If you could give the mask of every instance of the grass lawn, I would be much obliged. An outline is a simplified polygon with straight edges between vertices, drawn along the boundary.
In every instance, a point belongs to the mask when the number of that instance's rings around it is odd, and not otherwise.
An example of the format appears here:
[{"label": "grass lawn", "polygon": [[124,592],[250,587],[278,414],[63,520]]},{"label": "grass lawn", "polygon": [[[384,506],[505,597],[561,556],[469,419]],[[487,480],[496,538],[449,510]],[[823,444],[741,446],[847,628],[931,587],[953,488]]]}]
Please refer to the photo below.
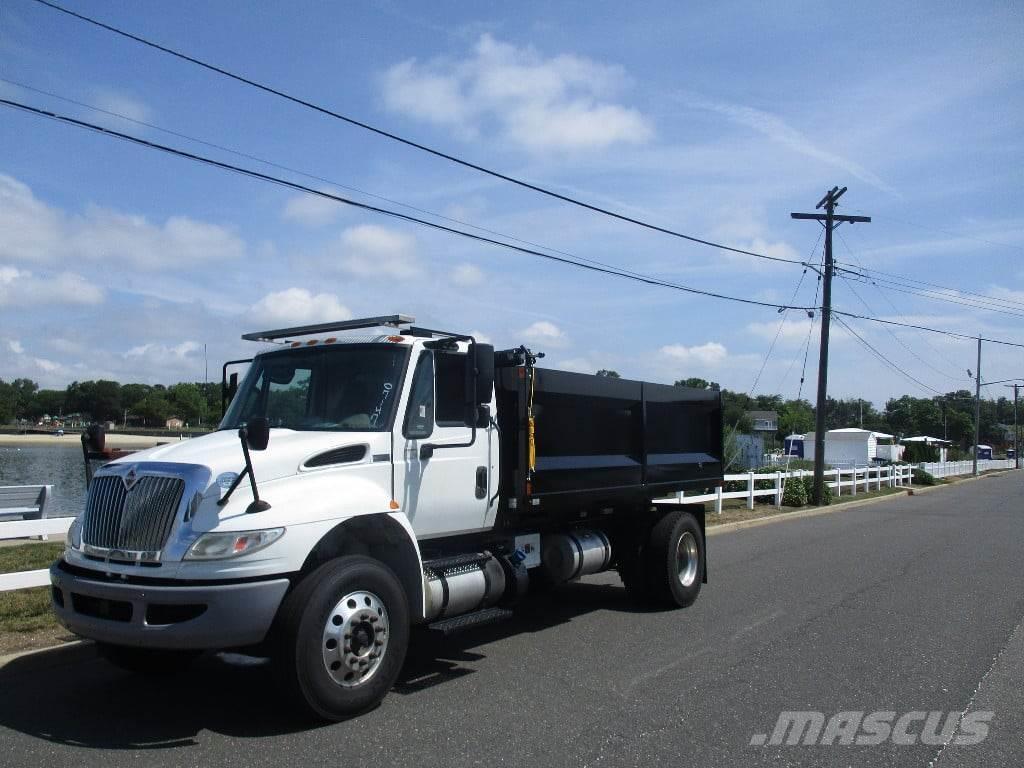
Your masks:
[{"label": "grass lawn", "polygon": [[[55,644],[75,638],[58,625],[50,606],[50,589],[46,587],[33,588],[0,592],[0,656],[30,648]],[[63,551],[63,542],[40,542],[0,547],[0,573],[7,573],[47,568]]]}]

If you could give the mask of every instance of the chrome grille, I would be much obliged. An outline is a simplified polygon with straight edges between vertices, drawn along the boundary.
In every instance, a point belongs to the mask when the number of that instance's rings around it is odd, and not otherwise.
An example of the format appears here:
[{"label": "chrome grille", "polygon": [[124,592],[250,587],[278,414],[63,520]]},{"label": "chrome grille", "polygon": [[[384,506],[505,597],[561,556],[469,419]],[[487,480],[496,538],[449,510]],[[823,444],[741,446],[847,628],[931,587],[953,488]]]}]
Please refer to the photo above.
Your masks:
[{"label": "chrome grille", "polygon": [[82,543],[98,548],[131,552],[154,552],[162,549],[169,536],[184,489],[184,481],[180,478],[156,476],[140,476],[129,491],[120,476],[99,476],[94,478],[91,484],[83,520]]}]

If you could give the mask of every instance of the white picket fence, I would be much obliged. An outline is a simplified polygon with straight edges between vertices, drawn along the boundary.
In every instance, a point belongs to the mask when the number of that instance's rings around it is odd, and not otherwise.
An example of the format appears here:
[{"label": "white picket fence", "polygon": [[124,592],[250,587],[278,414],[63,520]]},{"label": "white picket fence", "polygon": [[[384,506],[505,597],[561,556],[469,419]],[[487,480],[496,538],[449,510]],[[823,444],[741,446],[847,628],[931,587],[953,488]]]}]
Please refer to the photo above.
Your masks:
[{"label": "white picket fence", "polygon": [[[973,460],[941,462],[929,462],[915,465],[937,478],[942,478],[954,476],[969,475],[973,473]],[[992,470],[1015,469],[1015,459],[1004,459],[1002,460],[978,460],[978,472],[983,472]]]},{"label": "white picket fence", "polygon": [[[47,517],[39,519],[0,522],[0,540],[53,535],[64,536],[74,519],[73,517]],[[31,587],[47,586],[50,582],[48,569],[40,569],[13,573],[0,574],[0,592]]]},{"label": "white picket fence", "polygon": [[[716,513],[721,514],[723,499],[746,499],[746,509],[754,509],[755,497],[773,497],[773,503],[777,508],[781,508],[784,485],[789,479],[808,477],[814,474],[807,470],[793,470],[786,472],[728,474],[723,477],[726,482],[746,482],[746,489],[728,492],[718,486],[712,494],[686,495],[681,492],[672,497],[655,501],[655,503],[693,503],[714,502]],[[912,467],[908,465],[889,465],[877,467],[838,468],[825,471],[826,484],[833,490],[836,499],[848,494],[852,499],[858,494],[880,489],[884,487],[890,488],[910,486],[912,478]],[[757,488],[756,483],[763,480],[772,482],[772,488]]]}]

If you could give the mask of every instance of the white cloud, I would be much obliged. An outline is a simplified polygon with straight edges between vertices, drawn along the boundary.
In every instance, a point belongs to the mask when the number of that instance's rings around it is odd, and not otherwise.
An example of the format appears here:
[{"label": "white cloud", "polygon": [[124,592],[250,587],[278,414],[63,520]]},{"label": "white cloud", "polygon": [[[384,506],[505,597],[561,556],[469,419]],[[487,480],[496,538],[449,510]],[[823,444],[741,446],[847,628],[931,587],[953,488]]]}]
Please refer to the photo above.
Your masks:
[{"label": "white cloud", "polygon": [[878,176],[858,163],[823,149],[814,144],[810,138],[791,126],[778,116],[747,106],[707,101],[694,100],[688,102],[688,107],[713,112],[723,116],[732,122],[749,128],[777,143],[787,147],[793,151],[837,168],[848,173],[855,178],[890,194],[897,195],[896,191]]},{"label": "white cloud", "polygon": [[341,303],[336,295],[329,293],[313,294],[305,289],[293,287],[281,291],[269,293],[257,302],[251,309],[252,315],[262,321],[286,324],[298,324],[350,319],[353,313]]},{"label": "white cloud", "polygon": [[572,358],[561,360],[557,362],[557,369],[582,373],[594,373],[597,369],[595,365],[587,358]]},{"label": "white cloud", "polygon": [[19,269],[9,266],[0,265],[0,307],[33,306],[42,303],[58,302],[62,303],[92,305],[102,303],[104,296],[102,289],[80,275],[68,272],[54,273],[38,276],[29,271]]},{"label": "white cloud", "polygon": [[307,193],[290,198],[286,203],[282,214],[284,218],[311,227],[319,227],[330,223],[335,220],[341,212],[343,206],[335,201]]},{"label": "white cloud", "polygon": [[[114,113],[135,121],[146,122],[152,122],[152,111],[149,106],[139,100],[119,91],[108,88],[97,89],[92,104],[99,109]],[[90,119],[121,130],[125,128],[125,122],[112,115],[98,115],[94,112],[89,112]]]},{"label": "white cloud", "polygon": [[465,287],[469,287],[477,285],[483,282],[484,276],[483,272],[479,268],[472,264],[465,263],[455,267],[452,274],[453,281],[458,285]]},{"label": "white cloud", "polygon": [[677,363],[694,364],[701,366],[712,367],[719,365],[725,361],[728,355],[726,347],[718,342],[709,342],[704,344],[690,347],[679,344],[668,345],[660,347],[659,354]]},{"label": "white cloud", "polygon": [[470,335],[473,336],[476,342],[483,344],[493,344],[492,338],[488,335],[478,330],[470,331]]},{"label": "white cloud", "polygon": [[521,331],[520,335],[531,342],[548,346],[554,348],[562,348],[568,346],[569,342],[568,338],[564,331],[554,324],[548,321],[536,321],[528,327]]},{"label": "white cloud", "polygon": [[82,215],[67,215],[36,198],[28,186],[9,176],[0,174],[0,257],[11,261],[41,263],[62,263],[85,260],[110,264],[119,263],[142,269],[158,269],[170,266],[179,267],[186,264],[217,263],[241,258],[245,251],[244,242],[228,228],[180,216],[171,216],[163,224],[149,222],[146,217],[90,206]]},{"label": "white cloud", "polygon": [[61,369],[62,367],[59,363],[43,358],[32,358],[32,362],[41,370],[47,373],[53,373]]},{"label": "white cloud", "polygon": [[345,229],[338,242],[336,251],[328,256],[341,269],[359,277],[379,277],[403,280],[418,276],[421,272],[415,256],[415,239],[409,235],[376,225],[361,225]]},{"label": "white cloud", "polygon": [[24,353],[24,348],[19,340],[9,340],[7,344],[10,350],[15,354],[20,355]]},{"label": "white cloud", "polygon": [[487,124],[495,124],[506,140],[532,151],[602,149],[614,144],[641,144],[654,135],[649,120],[636,110],[613,102],[607,99],[628,84],[622,69],[568,54],[546,58],[531,47],[520,48],[497,40],[486,34],[479,38],[471,55],[463,60],[437,59],[424,64],[411,59],[392,66],[383,77],[384,102],[389,109],[434,124],[455,128],[468,137],[482,133]]},{"label": "white cloud", "polygon": [[173,359],[181,360],[203,349],[203,345],[195,341],[185,341],[173,346],[155,343],[148,343],[131,348],[124,354],[124,358],[153,358],[162,360]]}]

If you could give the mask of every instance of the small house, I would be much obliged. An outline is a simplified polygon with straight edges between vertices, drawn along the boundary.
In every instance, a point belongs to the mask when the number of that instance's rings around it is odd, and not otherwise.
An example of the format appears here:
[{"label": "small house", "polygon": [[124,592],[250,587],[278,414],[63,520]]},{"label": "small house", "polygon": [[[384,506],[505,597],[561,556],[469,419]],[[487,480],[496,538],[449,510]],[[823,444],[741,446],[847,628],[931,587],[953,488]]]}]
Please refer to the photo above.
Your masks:
[{"label": "small house", "polygon": [[[877,462],[890,462],[899,461],[902,457],[903,447],[894,442],[894,435],[856,428],[843,428],[828,431],[825,436],[825,463],[839,467],[858,467],[867,466]],[[804,445],[804,458],[811,460],[815,459],[815,432],[805,434]]]},{"label": "small house", "polygon": [[988,445],[980,444],[976,446],[976,455],[978,460],[991,460],[993,457],[993,451],[992,446]]},{"label": "small house", "polygon": [[170,430],[174,430],[181,429],[185,426],[185,422],[181,418],[177,417],[171,417],[166,420],[165,425],[166,429]]}]

